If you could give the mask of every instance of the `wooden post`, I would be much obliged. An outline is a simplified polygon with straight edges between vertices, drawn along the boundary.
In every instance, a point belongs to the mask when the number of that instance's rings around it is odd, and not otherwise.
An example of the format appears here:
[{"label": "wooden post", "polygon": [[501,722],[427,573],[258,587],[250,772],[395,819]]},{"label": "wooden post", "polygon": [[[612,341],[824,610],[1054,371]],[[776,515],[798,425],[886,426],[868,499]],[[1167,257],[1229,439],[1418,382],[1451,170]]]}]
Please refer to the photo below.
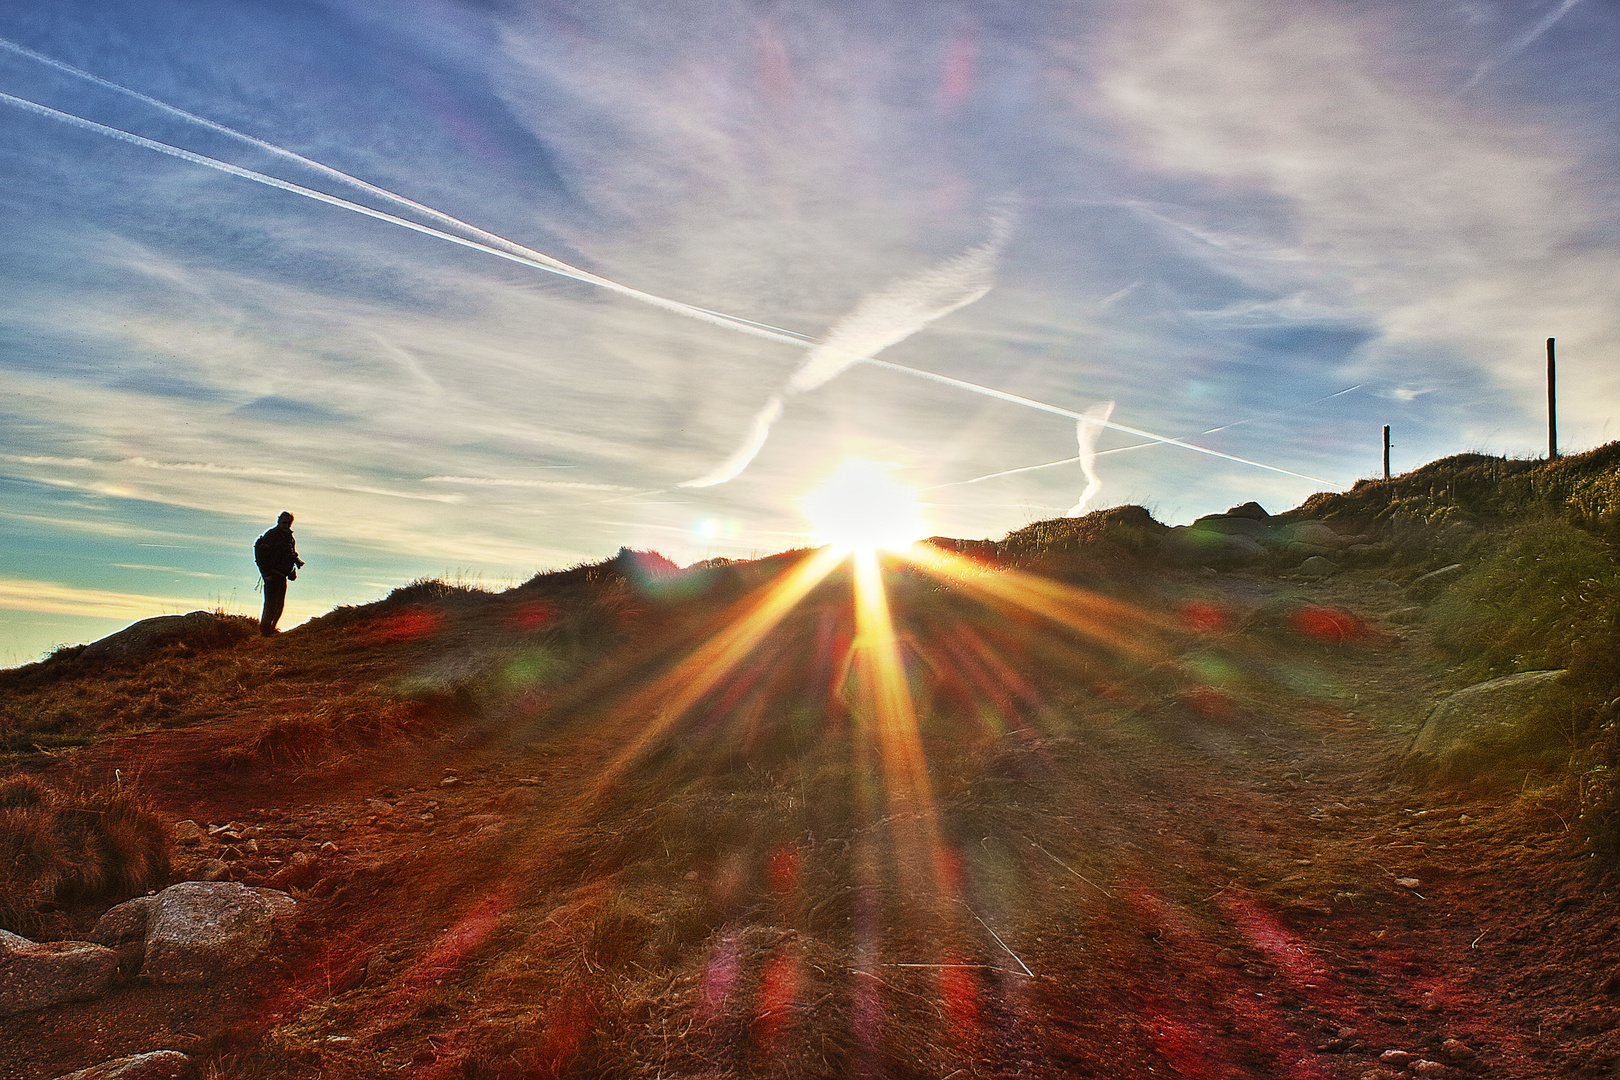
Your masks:
[{"label": "wooden post", "polygon": [[1546,342],[1547,358],[1548,427],[1549,433],[1549,460],[1557,460],[1559,456],[1557,445],[1556,406],[1555,338],[1549,337]]},{"label": "wooden post", "polygon": [[1391,478],[1390,457],[1390,449],[1391,445],[1390,438],[1391,429],[1390,425],[1384,425],[1382,430],[1383,438],[1383,476],[1386,481]]}]

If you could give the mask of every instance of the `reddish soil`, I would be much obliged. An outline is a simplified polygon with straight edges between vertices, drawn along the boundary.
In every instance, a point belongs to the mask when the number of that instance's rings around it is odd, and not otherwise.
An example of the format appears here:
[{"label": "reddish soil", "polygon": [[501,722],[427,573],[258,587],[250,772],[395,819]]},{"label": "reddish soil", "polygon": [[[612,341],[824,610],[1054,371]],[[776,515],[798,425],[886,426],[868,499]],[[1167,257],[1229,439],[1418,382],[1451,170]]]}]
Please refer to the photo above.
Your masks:
[{"label": "reddish soil", "polygon": [[[679,663],[741,622],[746,601],[707,616],[668,606],[627,613],[628,639],[564,685],[484,697],[426,736],[312,763],[228,762],[259,721],[253,708],[205,724],[120,738],[30,764],[51,780],[137,775],[168,820],[239,826],[176,855],[181,871],[221,857],[237,879],[290,889],[300,909],[268,958],[201,988],[128,984],[104,999],[8,1018],[0,1028],[0,1078],[47,1078],[124,1054],[169,1047],[193,1054],[214,1077],[778,1076],[1207,1078],[1600,1077],[1620,1071],[1620,894],[1541,779],[1519,775],[1463,792],[1426,787],[1401,772],[1399,759],[1426,707],[1448,684],[1416,628],[1387,621],[1403,595],[1372,571],[1353,571],[1319,584],[1254,573],[1174,578],[1103,603],[1066,588],[1010,599],[891,576],[890,600],[918,719],[914,734],[882,704],[881,680],[860,670],[846,581],[829,582],[712,686],[683,703],[684,687],[726,667],[720,652]],[[453,612],[366,655],[376,680],[498,654],[502,679],[524,664],[518,618]],[[315,624],[243,649],[297,651],[330,632]]]}]

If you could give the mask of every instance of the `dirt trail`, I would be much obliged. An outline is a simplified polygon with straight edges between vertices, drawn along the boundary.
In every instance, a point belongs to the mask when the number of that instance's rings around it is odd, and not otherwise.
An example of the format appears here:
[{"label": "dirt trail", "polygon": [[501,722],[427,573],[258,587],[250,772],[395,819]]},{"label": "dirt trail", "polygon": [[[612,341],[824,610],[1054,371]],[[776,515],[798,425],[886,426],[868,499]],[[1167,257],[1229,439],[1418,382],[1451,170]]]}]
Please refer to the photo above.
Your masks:
[{"label": "dirt trail", "polygon": [[[0,1033],[0,1077],[48,1077],[115,1055],[168,1046],[213,1056],[223,1076],[1032,1076],[1286,1078],[1609,1076],[1620,1061],[1619,900],[1556,815],[1513,793],[1463,793],[1413,787],[1395,763],[1443,680],[1420,630],[1387,622],[1401,594],[1369,572],[1312,584],[1249,573],[1180,581],[1179,611],[1191,628],[1167,682],[1120,705],[1100,677],[1066,684],[1062,669],[1032,675],[1027,708],[951,760],[951,731],[924,732],[937,813],[839,783],[805,763],[837,748],[795,741],[751,758],[745,736],[722,766],[705,754],[717,736],[695,723],[633,758],[639,770],[604,784],[648,720],[606,709],[587,722],[532,710],[466,724],[426,744],[362,753],[330,767],[266,768],[245,776],[198,769],[245,724],[143,735],[70,755],[57,768],[96,772],[124,759],[148,779],[168,815],[245,828],[194,853],[224,856],[239,877],[299,888],[303,914],[276,961],[198,991],[136,986]],[[763,664],[720,695],[717,714],[827,677]],[[302,879],[284,875],[295,851],[312,856]],[[674,633],[658,647],[677,657],[693,643]],[[838,639],[830,618],[798,635]]]}]

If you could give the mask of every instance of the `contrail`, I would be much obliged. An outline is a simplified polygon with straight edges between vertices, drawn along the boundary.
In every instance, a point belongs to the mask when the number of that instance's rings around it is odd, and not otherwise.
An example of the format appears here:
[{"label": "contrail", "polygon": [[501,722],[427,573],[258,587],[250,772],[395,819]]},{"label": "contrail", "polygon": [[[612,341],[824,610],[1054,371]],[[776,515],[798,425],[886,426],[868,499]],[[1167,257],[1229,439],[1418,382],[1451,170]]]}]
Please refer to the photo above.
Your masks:
[{"label": "contrail", "polygon": [[734,317],[637,290],[536,253],[527,254],[470,239],[291,182],[106,125],[0,91],[0,100],[28,111],[183,160],[377,219],[530,267],[591,284],[647,304],[758,337],[807,348],[813,343],[805,335]]},{"label": "contrail", "polygon": [[[1078,421],[1086,418],[1086,414],[1077,412],[992,388],[928,371],[866,357],[861,362],[889,370],[936,382]],[[1222,459],[1330,486],[1330,481],[1188,443],[1180,439],[1163,436],[1141,429],[1105,420],[1100,422],[1104,427],[1148,439],[1156,443],[1175,446]]]},{"label": "contrail", "polygon": [[1066,512],[1065,517],[1080,517],[1089,502],[1100,492],[1102,484],[1095,468],[1095,444],[1114,408],[1114,401],[1109,401],[1092,407],[1076,425],[1076,431],[1080,463],[1088,482],[1077,503]]},{"label": "contrail", "polygon": [[[0,100],[21,109],[121,141],[392,224],[529,267],[588,283],[655,307],[763,339],[814,350],[783,393],[775,396],[755,417],[748,440],[722,466],[740,460],[743,468],[765,440],[785,397],[799,386],[817,387],[855,362],[868,364],[1079,421],[1085,415],[978,384],[876,359],[871,353],[903,340],[929,323],[983,297],[1008,228],[1004,219],[997,219],[992,240],[925,273],[866,299],[820,344],[796,332],[702,308],[634,289],[552,258],[297,155],[113,84],[5,41],[8,47],[153,103],[173,113],[236,136],[407,205],[449,223],[494,238],[494,242],[471,239],[332,195],[0,91]],[[1330,482],[1104,420],[1103,426],[1237,463],[1325,484]],[[721,482],[719,467],[707,476],[680,486],[699,487]],[[914,324],[903,332],[888,320],[904,319]]]},{"label": "contrail", "polygon": [[1481,63],[1472,76],[1460,87],[1460,92],[1465,92],[1473,88],[1487,75],[1521,53],[1559,21],[1582,0],[1564,0],[1558,7],[1542,19],[1524,36],[1499,55]]},{"label": "contrail", "polygon": [[755,416],[741,446],[707,474],[681,483],[681,487],[708,487],[729,481],[741,473],[759,452],[789,398],[821,386],[850,367],[915,334],[929,324],[983,297],[992,289],[994,268],[1011,227],[1004,214],[993,220],[990,240],[911,278],[904,279],[867,296],[816,345],[783,390],[772,396]]},{"label": "contrail", "polygon": [[[1078,463],[1083,460],[1083,456],[1072,456],[1064,459],[998,471],[961,481],[955,481],[920,489],[924,491],[931,491],[954,486],[963,486],[1012,475]],[[1290,414],[1361,388],[1365,384],[1356,384],[1350,387],[1308,402],[1294,410],[1290,410]],[[1098,456],[1162,444],[1155,436],[1154,440],[1135,443],[1096,452]],[[1252,417],[1199,431],[1194,437],[1215,433],[1253,422],[1256,418]]]}]

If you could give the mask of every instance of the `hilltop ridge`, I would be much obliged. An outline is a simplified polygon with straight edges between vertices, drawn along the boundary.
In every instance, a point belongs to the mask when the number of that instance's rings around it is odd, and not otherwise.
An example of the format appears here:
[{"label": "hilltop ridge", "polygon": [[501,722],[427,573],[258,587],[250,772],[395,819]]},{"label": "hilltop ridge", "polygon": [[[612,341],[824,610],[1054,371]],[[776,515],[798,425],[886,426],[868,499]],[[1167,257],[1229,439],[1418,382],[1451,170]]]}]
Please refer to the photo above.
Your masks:
[{"label": "hilltop ridge", "polygon": [[[501,592],[423,580],[264,640],[243,620],[221,619],[134,656],[98,658],[80,646],[0,675],[1,783],[37,784],[40,815],[139,803],[160,838],[142,872],[92,873],[85,853],[37,852],[76,893],[14,869],[0,883],[0,926],[40,941],[83,936],[113,901],[174,881],[217,876],[288,893],[297,902],[267,961],[192,989],[129,980],[101,999],[24,1014],[0,1035],[4,1075],[46,1079],[130,1052],[183,1049],[214,1078],[423,1076],[470,1077],[1201,1075],[1221,1077],[1598,1076],[1620,1060],[1616,803],[1617,509],[1620,443],[1551,463],[1461,455],[1276,514],[1233,508],[1271,538],[1206,560],[1138,506],[1030,525],[998,541],[932,541],[933,557],[883,557],[881,606],[855,569],[808,550],[682,569],[647,551],[543,575]],[[1567,711],[1547,720],[1569,751],[1550,769],[1502,763],[1446,784],[1408,768],[1405,754],[1432,702],[1497,674],[1567,669]],[[14,841],[23,810],[0,806],[0,841]]]}]

